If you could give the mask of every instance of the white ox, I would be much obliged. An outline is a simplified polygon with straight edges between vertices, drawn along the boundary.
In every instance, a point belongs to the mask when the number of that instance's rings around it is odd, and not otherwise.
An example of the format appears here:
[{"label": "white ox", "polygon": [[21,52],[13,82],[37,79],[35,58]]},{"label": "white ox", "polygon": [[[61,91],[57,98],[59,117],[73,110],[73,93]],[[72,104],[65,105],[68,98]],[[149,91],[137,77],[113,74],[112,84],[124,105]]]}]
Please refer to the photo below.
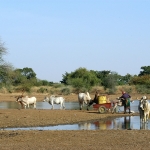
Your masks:
[{"label": "white ox", "polygon": [[22,105],[22,109],[24,105],[25,108],[25,110],[28,105],[28,109],[30,104],[34,105],[34,108],[36,108],[36,97],[31,97],[29,98],[28,96],[22,97],[24,96],[18,96],[16,101],[20,103]]},{"label": "white ox", "polygon": [[87,105],[87,109],[88,111],[88,107],[90,100],[91,102],[91,98],[88,92],[86,93],[79,93],[78,96],[78,100],[80,109],[81,111],[85,103]]},{"label": "white ox", "polygon": [[146,123],[147,122],[148,124],[148,120],[150,111],[150,104],[147,99],[146,96],[144,96],[139,100],[139,104],[138,108],[140,115],[140,120],[141,122],[145,122]]},{"label": "white ox", "polygon": [[52,104],[52,109],[54,109],[54,104],[55,104],[59,105],[60,103],[60,109],[65,109],[65,105],[64,102],[65,104],[65,99],[62,97],[57,97],[54,95],[52,95],[49,97],[46,96],[43,101],[44,103],[45,101],[48,102],[51,106]]}]

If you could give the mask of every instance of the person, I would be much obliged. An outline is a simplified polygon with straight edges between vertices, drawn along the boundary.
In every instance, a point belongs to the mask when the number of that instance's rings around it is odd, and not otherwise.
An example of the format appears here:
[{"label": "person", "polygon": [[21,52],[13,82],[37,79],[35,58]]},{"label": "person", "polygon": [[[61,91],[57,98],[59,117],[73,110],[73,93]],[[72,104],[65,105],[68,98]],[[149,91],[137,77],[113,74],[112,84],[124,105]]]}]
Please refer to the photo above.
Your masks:
[{"label": "person", "polygon": [[89,107],[94,103],[98,104],[96,103],[98,103],[98,99],[99,95],[98,91],[96,91],[94,99],[90,101],[89,106]]},{"label": "person", "polygon": [[119,98],[124,100],[122,101],[124,108],[124,115],[126,113],[126,109],[129,108],[129,114],[130,112],[130,100],[131,96],[127,93],[124,91],[122,92],[122,96]]}]

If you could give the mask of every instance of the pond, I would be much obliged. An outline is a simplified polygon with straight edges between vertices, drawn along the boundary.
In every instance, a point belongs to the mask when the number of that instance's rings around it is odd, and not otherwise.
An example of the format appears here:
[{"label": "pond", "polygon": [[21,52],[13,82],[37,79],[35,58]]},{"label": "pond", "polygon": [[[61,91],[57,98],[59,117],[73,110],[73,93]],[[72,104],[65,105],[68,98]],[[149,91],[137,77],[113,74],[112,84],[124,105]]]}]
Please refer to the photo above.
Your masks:
[{"label": "pond", "polygon": [[[126,117],[115,118],[111,118],[107,120],[98,120],[85,122],[81,122],[73,124],[60,125],[54,126],[35,127],[19,128],[3,128],[0,130],[103,130],[107,129],[113,130],[118,129],[122,130],[127,129],[139,129],[137,130],[144,129],[150,129],[150,121],[149,124],[140,124],[140,120],[139,116],[131,116],[133,115]],[[20,108],[20,105],[18,103],[14,102],[0,102],[0,109],[16,109]],[[79,108],[79,104],[76,102],[66,102],[65,105],[67,110],[78,110]],[[37,109],[51,109],[51,105],[50,105],[46,102],[37,102]],[[135,102],[131,103],[131,110],[134,112],[138,112],[138,101],[133,101]],[[124,111],[123,110],[123,107],[121,107],[117,110],[120,112]],[[54,107],[55,109],[59,109],[59,105],[55,105]],[[85,107],[84,109],[86,109]],[[92,107],[91,108],[92,110]]]},{"label": "pond", "polygon": [[1,128],[1,130],[126,130],[124,129],[131,130],[135,129],[138,130],[145,129],[149,130],[150,128],[150,120],[148,124],[146,123],[145,125],[144,123],[142,124],[141,125],[139,116],[125,116],[127,117],[111,118],[110,118],[106,120],[99,120],[83,122],[73,124],[57,125],[53,126],[35,127],[27,127],[9,128]]},{"label": "pond", "polygon": [[[20,108],[20,105],[16,102],[0,102],[0,109],[16,109]],[[78,102],[65,102],[65,106],[67,110],[78,110],[79,108],[79,106]],[[36,105],[37,105],[36,108],[39,109],[51,109],[51,105],[47,102],[37,102]],[[138,112],[138,101],[133,101],[135,102],[131,103],[131,110],[135,112]],[[60,109],[60,105],[54,105],[54,109]],[[123,111],[123,107],[121,107],[117,110],[119,111]],[[91,105],[90,110],[92,110],[92,106]],[[33,107],[31,106],[30,106],[31,108]],[[83,108],[86,109],[86,107]]]}]

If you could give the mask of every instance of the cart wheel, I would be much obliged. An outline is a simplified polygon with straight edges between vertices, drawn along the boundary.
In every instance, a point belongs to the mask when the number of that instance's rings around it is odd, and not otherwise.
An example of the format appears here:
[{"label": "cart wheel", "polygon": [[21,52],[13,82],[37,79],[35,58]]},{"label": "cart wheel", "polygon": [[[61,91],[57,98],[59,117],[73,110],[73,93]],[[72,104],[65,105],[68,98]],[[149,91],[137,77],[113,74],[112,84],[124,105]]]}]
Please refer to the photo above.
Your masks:
[{"label": "cart wheel", "polygon": [[104,106],[100,106],[98,110],[100,112],[98,113],[102,113],[101,114],[106,112],[106,107]]}]

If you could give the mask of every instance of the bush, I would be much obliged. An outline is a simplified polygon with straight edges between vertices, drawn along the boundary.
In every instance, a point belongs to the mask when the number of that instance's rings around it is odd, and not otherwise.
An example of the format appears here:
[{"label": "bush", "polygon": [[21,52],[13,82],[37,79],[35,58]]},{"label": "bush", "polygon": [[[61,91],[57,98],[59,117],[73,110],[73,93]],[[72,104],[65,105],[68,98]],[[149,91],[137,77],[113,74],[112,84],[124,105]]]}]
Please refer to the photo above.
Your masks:
[{"label": "bush", "polygon": [[114,88],[108,88],[107,90],[107,94],[115,94],[117,89],[115,88],[117,87],[112,87]]},{"label": "bush", "polygon": [[44,88],[42,87],[36,91],[39,93],[41,93],[48,92],[47,88]]},{"label": "bush", "polygon": [[63,88],[61,91],[61,93],[65,95],[69,95],[71,92],[70,93],[70,88]]},{"label": "bush", "polygon": [[150,94],[150,91],[149,86],[145,85],[137,85],[136,88],[137,92],[143,94]]}]

